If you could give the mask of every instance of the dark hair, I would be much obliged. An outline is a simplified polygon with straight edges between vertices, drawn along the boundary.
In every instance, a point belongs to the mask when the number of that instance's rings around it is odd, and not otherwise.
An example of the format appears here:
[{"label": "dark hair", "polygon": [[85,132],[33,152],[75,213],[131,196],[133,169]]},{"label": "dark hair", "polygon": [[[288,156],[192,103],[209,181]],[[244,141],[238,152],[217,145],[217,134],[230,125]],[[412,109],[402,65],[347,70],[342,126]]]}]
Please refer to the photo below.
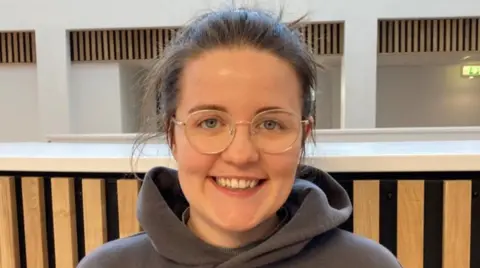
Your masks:
[{"label": "dark hair", "polygon": [[[152,138],[164,136],[171,147],[172,128],[171,119],[175,113],[179,94],[179,79],[186,62],[209,50],[217,48],[250,47],[272,53],[290,63],[296,72],[301,83],[302,95],[302,116],[305,120],[310,116],[315,117],[315,101],[316,75],[317,65],[312,54],[302,38],[299,30],[301,19],[289,24],[281,23],[282,11],[277,17],[261,9],[237,8],[229,8],[207,13],[195,19],[179,31],[177,35],[165,49],[146,76],[144,83],[143,113],[142,128],[136,143],[140,145]],[[305,137],[303,137],[302,150],[302,156],[305,151]],[[158,106],[153,109],[154,102],[158,100]],[[151,113],[155,109],[157,113]]]}]

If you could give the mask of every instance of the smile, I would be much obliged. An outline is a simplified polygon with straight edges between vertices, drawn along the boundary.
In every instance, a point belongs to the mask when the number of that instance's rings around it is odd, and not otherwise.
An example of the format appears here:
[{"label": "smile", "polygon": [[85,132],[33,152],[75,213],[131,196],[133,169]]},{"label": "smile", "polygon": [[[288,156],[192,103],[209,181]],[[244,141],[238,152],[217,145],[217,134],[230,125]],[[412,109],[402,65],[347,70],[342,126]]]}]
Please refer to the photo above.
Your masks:
[{"label": "smile", "polygon": [[234,190],[246,190],[254,188],[260,185],[264,180],[262,179],[243,179],[239,178],[219,177],[212,177],[213,181],[218,185],[222,187]]}]

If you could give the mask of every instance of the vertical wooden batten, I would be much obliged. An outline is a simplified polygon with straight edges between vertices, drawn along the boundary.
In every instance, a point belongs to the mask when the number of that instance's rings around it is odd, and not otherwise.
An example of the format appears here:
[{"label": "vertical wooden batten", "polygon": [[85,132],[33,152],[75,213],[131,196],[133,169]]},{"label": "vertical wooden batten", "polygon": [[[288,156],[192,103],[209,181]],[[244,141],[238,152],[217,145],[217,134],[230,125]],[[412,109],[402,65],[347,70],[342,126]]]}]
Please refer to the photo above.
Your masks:
[{"label": "vertical wooden batten", "polygon": [[141,231],[139,223],[136,216],[136,211],[138,194],[140,186],[140,182],[135,179],[120,179],[117,183],[118,206],[119,216],[118,214],[119,224],[119,237],[121,238],[126,237]]},{"label": "vertical wooden batten", "polygon": [[401,264],[405,267],[423,268],[424,238],[423,230],[424,228],[424,181],[418,180],[405,180],[401,181],[398,181],[397,222],[397,256]]},{"label": "vertical wooden batten", "polygon": [[76,226],[75,196],[74,189],[74,178],[51,178],[52,203],[52,207],[54,230],[55,255],[56,267],[76,267],[78,260],[78,250]]},{"label": "vertical wooden batten", "polygon": [[0,250],[0,267],[16,268],[20,268],[19,243],[17,215],[17,207],[15,195],[15,181],[14,177],[0,177]]},{"label": "vertical wooden batten", "polygon": [[444,218],[443,223],[443,268],[449,268],[453,267],[458,268],[470,268],[470,258],[471,254],[470,250],[471,232],[471,220],[472,186],[472,182],[467,180],[460,180],[448,181],[448,180],[444,182],[444,210],[443,214]]},{"label": "vertical wooden batten", "polygon": [[44,185],[43,178],[39,177],[22,177],[21,184],[22,182],[22,192],[25,238],[25,246],[27,267],[44,268],[48,268],[48,254],[46,232],[46,216],[44,194]]},{"label": "vertical wooden batten", "polygon": [[84,226],[85,254],[89,253],[96,248],[107,242],[106,202],[105,183],[104,179],[90,179],[86,178],[82,180],[83,220]]},{"label": "vertical wooden batten", "polygon": [[353,206],[354,214],[353,220],[354,226],[354,233],[355,233],[373,240],[379,242],[380,238],[380,226],[379,228],[380,220],[380,184],[378,180],[359,180],[353,182],[353,193],[354,201],[353,199],[354,208]]}]

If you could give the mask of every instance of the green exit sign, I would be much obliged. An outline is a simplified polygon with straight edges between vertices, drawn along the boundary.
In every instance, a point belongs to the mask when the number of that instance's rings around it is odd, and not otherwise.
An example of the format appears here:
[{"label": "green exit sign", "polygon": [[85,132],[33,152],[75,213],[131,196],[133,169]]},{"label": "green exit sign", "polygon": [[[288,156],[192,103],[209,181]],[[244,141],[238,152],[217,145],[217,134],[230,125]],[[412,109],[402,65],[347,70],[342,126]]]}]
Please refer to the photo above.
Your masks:
[{"label": "green exit sign", "polygon": [[462,68],[462,76],[473,77],[475,77],[480,76],[480,65],[464,65]]}]

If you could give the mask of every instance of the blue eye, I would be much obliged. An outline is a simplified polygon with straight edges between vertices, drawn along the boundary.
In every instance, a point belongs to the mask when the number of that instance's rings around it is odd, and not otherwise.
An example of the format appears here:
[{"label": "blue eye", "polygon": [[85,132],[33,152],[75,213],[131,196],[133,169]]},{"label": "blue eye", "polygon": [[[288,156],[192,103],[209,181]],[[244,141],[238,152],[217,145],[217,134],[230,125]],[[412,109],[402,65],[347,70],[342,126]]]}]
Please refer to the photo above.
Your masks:
[{"label": "blue eye", "polygon": [[219,120],[211,118],[213,119],[207,119],[203,121],[202,121],[200,125],[203,127],[208,128],[213,128],[217,127],[218,123],[218,121]]},{"label": "blue eye", "polygon": [[276,128],[278,125],[278,123],[272,120],[267,120],[262,123],[262,127],[268,130],[272,130]]}]

